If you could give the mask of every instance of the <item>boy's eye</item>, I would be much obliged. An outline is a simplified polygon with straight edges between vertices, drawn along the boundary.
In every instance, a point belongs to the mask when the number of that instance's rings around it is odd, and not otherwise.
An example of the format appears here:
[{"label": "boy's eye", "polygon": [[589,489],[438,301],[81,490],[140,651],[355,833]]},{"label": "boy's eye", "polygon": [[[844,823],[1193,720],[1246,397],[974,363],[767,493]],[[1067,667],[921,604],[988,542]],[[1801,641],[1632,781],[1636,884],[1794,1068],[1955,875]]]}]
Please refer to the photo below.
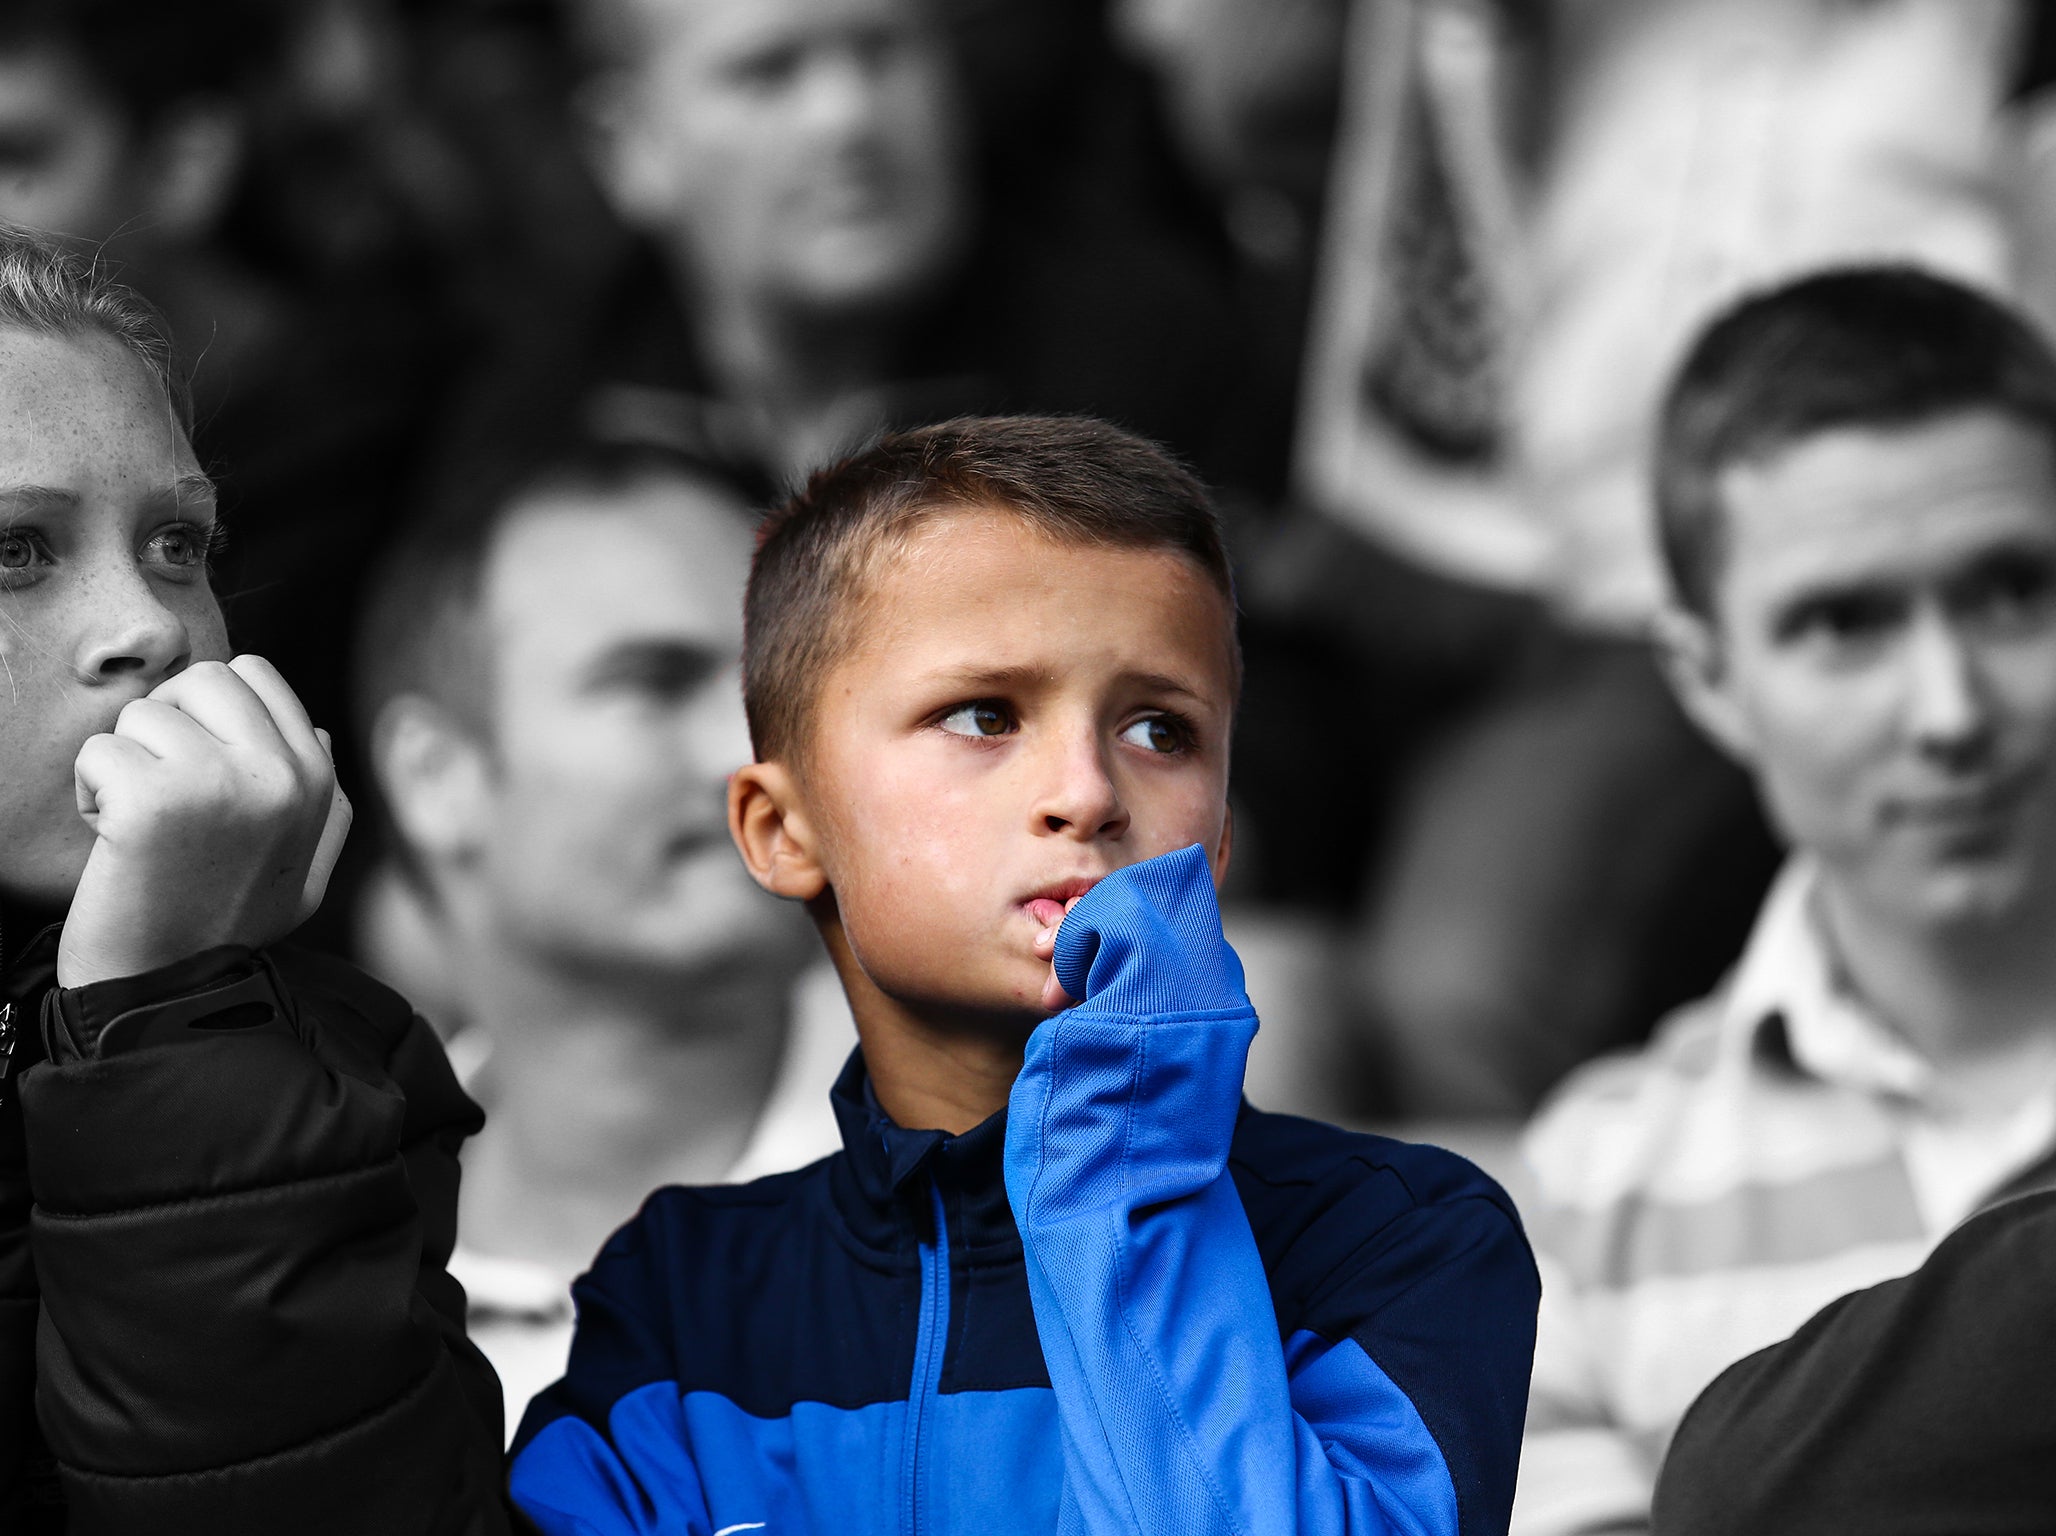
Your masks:
[{"label": "boy's eye", "polygon": [[1184,750],[1189,744],[1189,733],[1181,722],[1172,717],[1163,715],[1150,715],[1136,721],[1120,732],[1120,740],[1154,753],[1169,754]]},{"label": "boy's eye", "polygon": [[975,737],[990,737],[1008,734],[1017,727],[1010,710],[1000,702],[987,700],[958,706],[943,717],[939,723],[942,729],[953,734]]}]

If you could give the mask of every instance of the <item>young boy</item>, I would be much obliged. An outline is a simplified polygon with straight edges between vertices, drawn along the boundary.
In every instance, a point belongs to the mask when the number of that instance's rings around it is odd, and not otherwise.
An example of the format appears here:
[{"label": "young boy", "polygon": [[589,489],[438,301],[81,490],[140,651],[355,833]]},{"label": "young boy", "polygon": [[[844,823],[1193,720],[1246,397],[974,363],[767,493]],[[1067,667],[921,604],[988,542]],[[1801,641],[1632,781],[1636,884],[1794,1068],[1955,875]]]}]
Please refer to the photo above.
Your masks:
[{"label": "young boy", "polygon": [[231,656],[205,563],[216,529],[214,489],[194,458],[155,318],[134,296],[48,242],[0,227],[0,787],[0,1532],[483,1533],[508,1529],[498,1484],[498,1394],[490,1370],[464,1339],[462,1294],[443,1268],[453,1240],[457,1145],[480,1123],[429,1032],[400,999],[339,964],[270,949],[318,903],[349,821],[327,745],[276,670],[256,656]]},{"label": "young boy", "polygon": [[811,1168],[738,1188],[660,1190],[575,1288],[580,1314],[567,1377],[530,1405],[510,1473],[515,1499],[544,1531],[1481,1532],[1505,1528],[1532,1345],[1537,1279],[1513,1209],[1492,1182],[1452,1155],[1250,1110],[1239,1091],[1254,1021],[1214,901],[1230,850],[1226,749],[1238,682],[1231,581],[1214,517],[1199,484],[1148,444],[1089,420],[964,420],[897,436],[817,476],[764,530],[746,602],[745,697],[758,759],[731,781],[730,829],[759,882],[808,906],[850,999],[861,1043],[834,1091],[844,1150]]}]

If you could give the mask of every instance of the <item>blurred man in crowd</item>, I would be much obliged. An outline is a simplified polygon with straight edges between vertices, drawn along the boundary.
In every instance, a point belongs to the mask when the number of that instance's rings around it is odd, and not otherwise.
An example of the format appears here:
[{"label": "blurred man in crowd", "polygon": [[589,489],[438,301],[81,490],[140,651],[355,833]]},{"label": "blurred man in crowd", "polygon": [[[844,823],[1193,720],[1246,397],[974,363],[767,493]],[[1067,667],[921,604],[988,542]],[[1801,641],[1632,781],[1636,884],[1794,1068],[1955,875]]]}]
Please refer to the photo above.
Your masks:
[{"label": "blurred man in crowd", "polygon": [[571,1329],[569,1282],[653,1186],[753,1178],[812,1160],[838,1144],[826,1093],[855,1040],[845,1007],[826,969],[809,979],[807,922],[750,881],[726,832],[726,775],[751,758],[739,691],[742,592],[751,552],[750,501],[733,480],[667,450],[594,443],[540,450],[507,453],[526,467],[481,474],[392,551],[361,637],[360,700],[407,884],[374,888],[368,959],[422,987],[423,1009],[442,1007],[491,1119],[467,1152],[455,1269],[471,1296],[473,1335],[502,1375],[511,1432],[531,1395],[561,1373]]},{"label": "blurred man in crowd", "polygon": [[[2014,290],[2017,243],[2002,182],[2006,97],[2021,63],[2024,0],[1576,0],[1365,0],[1357,7],[1335,204],[1328,212],[1298,463],[1301,492],[1319,512],[1280,571],[1250,574],[1252,612],[1318,611],[1357,653],[1383,729],[1361,755],[1376,766],[1405,751],[1387,845],[1374,866],[1354,968],[1362,1008],[1402,1098],[1439,1113],[1523,1113],[1562,1073],[1592,1054],[1643,1036],[1652,1019],[1707,987],[1738,950],[1776,861],[1744,780],[1703,743],[1669,698],[1644,640],[1663,584],[1646,507],[1651,426],[1662,385],[1701,324],[1745,291],[1847,261],[1912,260],[2003,294]],[[1622,806],[1644,813],[1629,837]]]},{"label": "blurred man in crowd", "polygon": [[580,0],[591,73],[582,96],[596,170],[622,216],[648,238],[648,259],[624,277],[587,364],[601,410],[638,431],[748,455],[784,477],[886,426],[972,409],[1092,410],[1169,443],[1219,471],[1225,408],[1243,341],[1219,274],[1134,206],[1070,203],[1047,187],[1025,202],[985,180],[975,116],[942,20],[925,0]]},{"label": "blurred man in crowd", "polygon": [[1665,405],[1658,444],[1660,533],[1674,596],[1662,626],[1673,684],[1694,721],[1750,772],[1792,851],[1736,970],[1719,992],[1670,1019],[1643,1053],[1594,1064],[1572,1077],[1526,1137],[1534,1194],[1524,1205],[1546,1282],[1515,1531],[1624,1531],[1644,1525],[1663,1448],[1688,1404],[1727,1364],[1786,1335],[1835,1296],[1913,1269],[1952,1228],[1983,1206],[2056,1180],[2056,698],[2056,359],[2024,321],[1967,288],[1904,267],[1836,270],[1744,302],[1714,324],[1692,349]]}]

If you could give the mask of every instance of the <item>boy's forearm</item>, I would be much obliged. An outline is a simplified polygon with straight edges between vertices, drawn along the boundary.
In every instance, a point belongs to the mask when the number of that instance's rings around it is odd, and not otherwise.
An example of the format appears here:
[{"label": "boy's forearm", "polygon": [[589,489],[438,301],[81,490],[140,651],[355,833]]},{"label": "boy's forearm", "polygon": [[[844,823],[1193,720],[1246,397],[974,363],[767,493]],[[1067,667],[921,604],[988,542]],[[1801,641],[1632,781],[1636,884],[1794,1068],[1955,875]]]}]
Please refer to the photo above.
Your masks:
[{"label": "boy's forearm", "polygon": [[1240,1093],[1241,1060],[1254,1029],[1254,1015],[1144,1023],[1080,1011],[1055,1018],[1037,1031],[1010,1105],[1006,1179],[1025,1247],[1030,1291],[1062,1426],[1068,1490],[1091,1532],[1166,1530],[1197,1533],[1276,1529],[1271,1519],[1293,1462],[1293,1415],[1264,1272],[1225,1162]]},{"label": "boy's forearm", "polygon": [[1206,869],[1191,849],[1110,877],[1067,919],[1057,958],[1066,990],[1086,1001],[1035,1030],[1009,1106],[1005,1178],[1025,1248],[1031,1297],[1062,1424],[1069,1494],[1089,1531],[1482,1532],[1504,1528],[1532,1346],[1536,1282],[1525,1240],[1503,1194],[1460,1160],[1430,1149],[1340,1150],[1341,1132],[1287,1181],[1307,1187],[1291,1197],[1294,1232],[1277,1258],[1290,1274],[1277,1292],[1228,1162],[1239,1128],[1243,1063],[1257,1024],[1221,930]]}]

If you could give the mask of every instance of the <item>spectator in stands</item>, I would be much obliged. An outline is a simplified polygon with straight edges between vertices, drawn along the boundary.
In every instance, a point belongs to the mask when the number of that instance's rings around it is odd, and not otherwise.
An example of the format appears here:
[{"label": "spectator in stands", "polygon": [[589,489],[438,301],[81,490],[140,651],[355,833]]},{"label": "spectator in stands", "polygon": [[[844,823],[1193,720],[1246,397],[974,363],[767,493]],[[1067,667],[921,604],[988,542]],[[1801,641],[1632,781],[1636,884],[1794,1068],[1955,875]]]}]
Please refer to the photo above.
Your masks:
[{"label": "spectator in stands", "polygon": [[961,410],[1029,408],[1099,412],[1163,440],[1215,471],[1242,342],[1221,274],[1138,208],[1066,197],[1050,187],[1023,201],[982,179],[974,117],[942,21],[924,0],[582,0],[592,77],[583,91],[596,168],[621,215],[648,238],[649,251],[624,277],[583,366],[609,419],[638,432],[750,456],[784,478],[889,425]]},{"label": "spectator in stands", "polygon": [[[1440,1113],[1522,1113],[1563,1073],[1592,1054],[1642,1037],[1654,1017],[1704,990],[1733,958],[1776,863],[1745,780],[1706,746],[1670,700],[1644,641],[1663,584],[1646,506],[1651,429],[1661,388],[1699,327],[1742,293],[1848,261],[1908,260],[2006,294],[2016,266],[1996,131],[2029,6],[2010,0],[1851,4],[1830,0],[1382,0],[1360,8],[1336,206],[1329,210],[1300,459],[1302,492],[1325,516],[1300,553],[1299,613],[1328,595],[1345,636],[1376,624],[1364,660],[1385,740],[1413,746],[1353,957],[1365,1018],[1403,1097]],[[1269,579],[1250,580],[1254,612],[1276,612]]]},{"label": "spectator in stands", "polygon": [[1514,1529],[1523,1533],[1630,1530],[1647,1521],[1656,1468],[1680,1414],[1724,1366],[1786,1335],[1835,1296],[1911,1270],[1963,1218],[2003,1197],[2056,1179],[2056,608],[2056,357],[2021,319],[1964,286],[1908,268],[1833,270],[1742,302],[1697,340],[1666,400],[1658,442],[1660,528],[1674,598],[1662,625],[1672,682],[1695,721],[1749,769],[1792,851],[1737,968],[1717,993],[1668,1020],[1644,1052],[1591,1065],[1570,1079],[1526,1136],[1533,1197],[1524,1207],[1545,1273],[1545,1293]]},{"label": "spectator in stands", "polygon": [[808,1162],[838,1145],[826,1095],[856,1037],[827,969],[808,972],[806,922],[751,881],[726,832],[726,775],[750,758],[739,687],[741,600],[751,550],[750,493],[719,471],[663,448],[580,442],[536,445],[431,514],[391,552],[361,635],[360,706],[409,889],[373,884],[431,937],[381,924],[365,945],[367,956],[456,1010],[457,1050],[491,1116],[468,1150],[454,1269],[470,1293],[473,1336],[502,1373],[510,1430],[533,1394],[561,1373],[571,1329],[569,1282],[652,1186],[751,1178]]}]

